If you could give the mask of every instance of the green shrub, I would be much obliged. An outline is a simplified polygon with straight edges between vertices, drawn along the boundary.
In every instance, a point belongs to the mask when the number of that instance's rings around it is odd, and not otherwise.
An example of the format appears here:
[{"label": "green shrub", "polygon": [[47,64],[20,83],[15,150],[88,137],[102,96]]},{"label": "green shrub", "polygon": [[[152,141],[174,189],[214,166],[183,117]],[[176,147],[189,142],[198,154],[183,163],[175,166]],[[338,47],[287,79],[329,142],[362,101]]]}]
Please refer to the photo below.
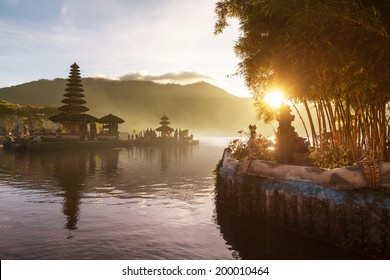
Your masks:
[{"label": "green shrub", "polygon": [[245,160],[254,159],[258,159],[262,160],[273,161],[273,157],[271,148],[273,144],[272,141],[262,136],[247,141],[243,141],[239,139],[232,140],[228,147],[232,150],[232,158],[234,158],[241,161]]},{"label": "green shrub", "polygon": [[344,167],[352,165],[351,159],[351,155],[350,149],[342,146],[333,146],[333,147],[329,145],[325,148],[318,148],[312,149],[310,153],[310,157],[312,160],[314,165],[323,168],[330,168],[328,169]]}]

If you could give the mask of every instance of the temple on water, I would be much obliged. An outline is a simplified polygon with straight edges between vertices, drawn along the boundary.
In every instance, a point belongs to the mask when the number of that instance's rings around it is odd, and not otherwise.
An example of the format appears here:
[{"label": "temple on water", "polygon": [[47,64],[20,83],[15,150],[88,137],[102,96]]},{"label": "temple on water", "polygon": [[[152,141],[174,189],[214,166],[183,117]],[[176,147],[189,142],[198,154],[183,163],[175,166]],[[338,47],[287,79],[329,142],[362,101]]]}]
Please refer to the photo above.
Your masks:
[{"label": "temple on water", "polygon": [[155,130],[159,132],[160,132],[160,137],[165,138],[171,137],[173,132],[175,131],[174,129],[168,126],[170,123],[169,119],[165,114],[161,117],[161,121],[159,123],[162,125]]},{"label": "temple on water", "polygon": [[[86,113],[90,109],[85,106],[86,102],[83,98],[85,97],[78,64],[75,63],[71,65],[70,73],[67,81],[64,98],[61,102],[64,104],[57,109],[61,112],[48,118],[51,121],[58,124],[58,130],[54,133],[37,133],[42,140],[77,140],[84,141],[88,140],[92,141],[101,140],[119,140],[119,135],[118,124],[124,123],[124,120],[112,114],[107,115],[99,119]],[[97,125],[98,123],[102,125],[102,129],[97,132]]]},{"label": "temple on water", "polygon": [[182,130],[177,128],[175,129],[169,126],[171,122],[170,122],[168,117],[164,114],[160,119],[159,126],[158,128],[154,129],[149,128],[140,132],[136,134],[131,135],[131,139],[134,144],[139,145],[159,145],[157,144],[180,145],[182,144],[187,145],[198,145],[200,140],[193,140],[193,134],[189,135],[189,130],[187,129]]},{"label": "temple on water", "polygon": [[90,110],[86,105],[85,97],[79,67],[75,62],[70,67],[70,71],[65,90],[64,97],[61,101],[62,105],[58,108],[59,113],[49,117],[50,120],[58,125],[58,129],[47,129],[31,130],[29,138],[17,138],[16,140],[11,136],[3,144],[4,150],[31,150],[68,149],[77,147],[81,149],[103,147],[126,147],[133,144],[182,144],[191,145],[198,144],[199,140],[193,140],[193,135],[189,135],[188,129],[183,130],[171,128],[169,118],[165,115],[161,116],[160,126],[155,129],[148,129],[130,137],[128,133],[119,133],[119,124],[125,123],[123,119],[110,113],[102,118],[98,118],[86,113]]},{"label": "temple on water", "polygon": [[[58,125],[58,129],[42,129],[30,131],[30,138],[15,139],[10,135],[3,145],[5,150],[34,150],[57,149],[77,147],[81,148],[106,147],[120,147],[128,145],[129,141],[121,141],[118,125],[124,122],[124,120],[112,114],[108,114],[100,119],[87,113],[89,109],[86,104],[83,86],[78,65],[75,63],[70,66],[70,71],[66,86],[64,97],[61,101],[64,104],[58,108],[59,113],[49,117],[50,120]],[[128,140],[128,134],[123,133],[127,135],[121,140]]]}]

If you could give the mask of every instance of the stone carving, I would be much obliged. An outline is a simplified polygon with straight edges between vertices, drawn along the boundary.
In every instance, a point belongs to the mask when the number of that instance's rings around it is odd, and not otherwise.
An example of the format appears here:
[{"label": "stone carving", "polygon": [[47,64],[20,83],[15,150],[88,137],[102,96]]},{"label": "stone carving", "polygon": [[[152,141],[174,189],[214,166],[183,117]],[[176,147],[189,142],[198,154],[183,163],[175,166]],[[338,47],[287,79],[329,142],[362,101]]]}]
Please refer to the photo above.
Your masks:
[{"label": "stone carving", "polygon": [[250,133],[250,137],[249,142],[250,142],[256,139],[256,133],[257,135],[256,130],[257,129],[256,125],[249,125]]},{"label": "stone carving", "polygon": [[276,134],[276,140],[275,155],[278,162],[286,164],[298,164],[293,154],[302,153],[309,153],[308,142],[305,142],[305,138],[299,137],[292,123],[296,117],[291,114],[291,108],[287,105],[281,105],[279,115],[277,119],[279,124]]},{"label": "stone carving", "polygon": [[243,174],[251,175],[278,180],[283,180],[304,181],[313,183],[339,190],[354,189],[360,189],[368,187],[374,188],[381,186],[390,186],[390,162],[364,162],[358,165],[342,168],[327,170],[316,167],[281,164],[273,163],[261,160],[251,160],[240,162],[238,160],[231,158],[231,151],[228,147],[224,152],[223,159],[223,167]]}]

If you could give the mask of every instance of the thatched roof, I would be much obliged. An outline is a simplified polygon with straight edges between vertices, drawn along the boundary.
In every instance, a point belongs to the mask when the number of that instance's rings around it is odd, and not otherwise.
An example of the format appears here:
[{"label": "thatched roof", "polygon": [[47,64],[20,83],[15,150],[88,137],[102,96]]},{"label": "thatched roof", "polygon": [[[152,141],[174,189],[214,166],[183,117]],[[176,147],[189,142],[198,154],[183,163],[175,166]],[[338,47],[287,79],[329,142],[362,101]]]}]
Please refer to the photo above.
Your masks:
[{"label": "thatched roof", "polygon": [[80,92],[78,93],[83,92],[85,91],[80,87],[76,88],[66,88],[65,91],[73,93],[76,92]]},{"label": "thatched roof", "polygon": [[64,96],[68,98],[81,98],[85,97],[85,95],[81,93],[73,92],[69,92],[63,95]]},{"label": "thatched roof", "polygon": [[162,126],[167,125],[169,125],[170,124],[169,119],[165,114],[161,117],[161,121],[159,122]]},{"label": "thatched roof", "polygon": [[67,121],[80,122],[84,121],[91,122],[97,122],[98,120],[97,118],[88,114],[74,114],[60,113],[49,117],[49,121],[50,120],[54,122],[63,122]]},{"label": "thatched roof", "polygon": [[71,111],[84,112],[89,111],[89,109],[87,107],[79,105],[75,106],[77,105],[64,105],[60,107],[59,106],[58,110],[67,112]]},{"label": "thatched roof", "polygon": [[73,103],[76,104],[86,104],[86,101],[82,99],[73,99],[68,98],[61,100],[62,103],[69,104]]},{"label": "thatched roof", "polygon": [[155,130],[161,132],[167,131],[165,132],[173,132],[174,130],[174,129],[168,126],[162,126],[160,127],[159,127]]},{"label": "thatched roof", "polygon": [[121,123],[125,122],[124,120],[112,114],[108,114],[110,115],[107,115],[99,119],[99,123]]}]

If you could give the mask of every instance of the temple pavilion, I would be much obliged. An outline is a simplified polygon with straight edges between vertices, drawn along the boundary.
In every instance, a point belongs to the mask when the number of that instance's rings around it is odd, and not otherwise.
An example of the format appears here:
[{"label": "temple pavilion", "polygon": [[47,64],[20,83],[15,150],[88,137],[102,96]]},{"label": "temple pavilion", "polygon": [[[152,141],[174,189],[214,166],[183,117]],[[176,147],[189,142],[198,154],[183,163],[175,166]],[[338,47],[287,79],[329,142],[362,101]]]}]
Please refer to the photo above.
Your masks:
[{"label": "temple pavilion", "polygon": [[120,132],[119,131],[118,128],[118,124],[120,124],[124,122],[124,120],[112,114],[109,114],[99,119],[99,123],[103,124],[103,127],[102,134],[115,135]]},{"label": "temple pavilion", "polygon": [[161,117],[161,121],[159,122],[161,126],[156,129],[156,131],[160,132],[160,136],[163,138],[172,137],[172,134],[175,130],[167,125],[171,124],[170,123],[169,119],[165,114]]}]

